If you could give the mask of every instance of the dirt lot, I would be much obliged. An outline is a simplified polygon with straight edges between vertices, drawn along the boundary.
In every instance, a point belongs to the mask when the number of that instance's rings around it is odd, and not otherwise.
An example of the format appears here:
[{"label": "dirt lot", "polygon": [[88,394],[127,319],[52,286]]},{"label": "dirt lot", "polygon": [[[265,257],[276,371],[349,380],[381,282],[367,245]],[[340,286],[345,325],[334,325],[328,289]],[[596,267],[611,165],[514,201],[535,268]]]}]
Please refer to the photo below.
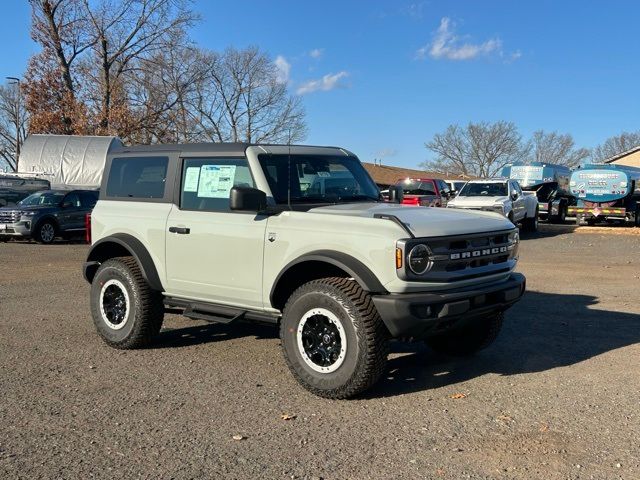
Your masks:
[{"label": "dirt lot", "polygon": [[83,245],[0,244],[0,478],[348,478],[611,478],[640,479],[640,237],[546,227],[543,232],[523,240],[519,270],[527,275],[529,294],[507,314],[508,320],[499,341],[473,359],[460,361],[439,356],[419,344],[394,344],[388,374],[366,397],[348,401],[327,401],[312,396],[295,384],[282,359],[276,329],[251,325],[208,325],[169,315],[156,348],[126,352],[110,349],[96,336],[88,311],[88,286],[79,275],[87,247]]}]

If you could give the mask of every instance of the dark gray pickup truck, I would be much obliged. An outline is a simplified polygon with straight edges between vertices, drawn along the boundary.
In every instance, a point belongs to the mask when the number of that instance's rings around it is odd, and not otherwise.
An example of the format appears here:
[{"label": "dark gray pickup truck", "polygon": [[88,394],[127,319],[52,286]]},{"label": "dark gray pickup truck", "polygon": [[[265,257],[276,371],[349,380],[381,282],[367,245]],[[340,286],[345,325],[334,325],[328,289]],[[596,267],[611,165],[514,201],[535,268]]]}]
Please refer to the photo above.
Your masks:
[{"label": "dark gray pickup truck", "polygon": [[32,238],[40,243],[48,244],[53,243],[56,237],[69,237],[83,234],[86,230],[86,215],[91,212],[98,199],[98,192],[90,190],[45,190],[33,194],[20,201],[15,207],[5,208],[0,208],[0,241],[5,241],[11,238]]}]

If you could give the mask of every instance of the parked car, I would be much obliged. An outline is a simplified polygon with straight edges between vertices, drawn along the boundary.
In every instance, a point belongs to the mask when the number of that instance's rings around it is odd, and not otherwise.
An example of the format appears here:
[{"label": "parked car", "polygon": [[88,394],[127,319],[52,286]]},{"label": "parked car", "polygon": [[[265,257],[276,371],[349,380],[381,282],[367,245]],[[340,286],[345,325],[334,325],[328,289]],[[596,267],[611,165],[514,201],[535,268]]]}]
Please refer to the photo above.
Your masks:
[{"label": "parked car", "polygon": [[501,328],[504,311],[522,297],[526,279],[515,271],[520,234],[507,219],[490,213],[402,206],[381,201],[378,188],[355,155],[341,148],[275,145],[217,144],[133,146],[112,151],[107,157],[100,198],[91,216],[92,245],[82,272],[90,285],[91,314],[98,333],[108,345],[125,350],[151,344],[160,330],[166,308],[179,309],[189,318],[225,323],[241,320],[279,324],[282,349],[287,365],[298,382],[313,393],[328,398],[348,398],[372,386],[385,371],[389,337],[424,339],[434,350],[454,355],[469,355],[491,344]]},{"label": "parked car", "polygon": [[455,208],[491,211],[505,216],[514,224],[521,223],[524,230],[531,231],[537,231],[539,217],[538,202],[534,192],[523,192],[517,181],[508,179],[500,178],[501,179],[475,180],[468,181],[457,196],[448,203],[448,207]]},{"label": "parked car", "polygon": [[13,174],[0,174],[0,207],[9,207],[14,206],[20,201],[35,192],[50,189],[50,182],[46,179],[28,176]]},{"label": "parked car", "polygon": [[451,195],[451,191],[449,186],[444,180],[438,179],[407,178],[397,181],[396,186],[401,186],[404,194],[402,203],[406,205],[414,205],[434,207],[445,207]]},{"label": "parked car", "polygon": [[449,187],[451,195],[453,196],[457,195],[462,188],[467,182],[468,181],[462,180],[445,180],[445,182]]},{"label": "parked car", "polygon": [[92,190],[45,190],[33,194],[20,201],[15,207],[7,208],[0,208],[0,239],[5,241],[10,238],[32,238],[40,243],[47,244],[53,243],[57,237],[69,237],[86,233],[86,215],[91,212],[98,199],[98,191]]}]

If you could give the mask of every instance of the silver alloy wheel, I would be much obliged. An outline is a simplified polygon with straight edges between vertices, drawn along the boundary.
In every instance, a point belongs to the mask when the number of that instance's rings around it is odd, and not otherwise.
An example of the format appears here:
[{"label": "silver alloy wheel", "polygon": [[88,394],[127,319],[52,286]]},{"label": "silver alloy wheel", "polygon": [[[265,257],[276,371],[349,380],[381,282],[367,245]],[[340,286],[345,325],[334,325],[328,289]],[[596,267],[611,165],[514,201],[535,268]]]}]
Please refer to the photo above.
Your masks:
[{"label": "silver alloy wheel", "polygon": [[120,330],[125,326],[129,314],[130,304],[129,296],[126,288],[123,283],[115,279],[111,279],[102,286],[99,299],[100,303],[100,310],[102,318],[109,328],[116,330]]},{"label": "silver alloy wheel", "polygon": [[50,223],[47,222],[42,225],[40,229],[40,236],[43,242],[46,243],[50,243],[54,240],[55,236],[55,230],[54,226]]},{"label": "silver alloy wheel", "polygon": [[324,308],[315,308],[305,313],[298,324],[297,335],[297,343],[300,354],[307,365],[316,372],[323,373],[331,373],[335,371],[341,366],[345,359],[347,348],[347,337],[342,323],[334,313]]}]

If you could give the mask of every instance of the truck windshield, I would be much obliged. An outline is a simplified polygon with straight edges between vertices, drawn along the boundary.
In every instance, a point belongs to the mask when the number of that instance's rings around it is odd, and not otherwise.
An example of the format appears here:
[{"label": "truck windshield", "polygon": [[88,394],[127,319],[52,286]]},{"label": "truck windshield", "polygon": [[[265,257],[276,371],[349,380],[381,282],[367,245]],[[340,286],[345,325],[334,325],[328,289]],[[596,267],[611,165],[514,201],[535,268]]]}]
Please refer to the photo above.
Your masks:
[{"label": "truck windshield", "polygon": [[346,203],[356,201],[379,201],[379,190],[358,160],[352,157],[337,157],[322,155],[302,155],[298,154],[286,155],[263,154],[258,157],[268,183],[277,204],[300,203]]},{"label": "truck windshield", "polygon": [[433,181],[429,180],[424,181],[422,180],[418,180],[406,179],[408,180],[403,180],[397,183],[397,185],[401,186],[404,194],[409,195],[436,195],[435,191],[435,187]]},{"label": "truck windshield", "polygon": [[60,192],[38,192],[40,193],[35,193],[25,198],[17,204],[20,206],[37,206],[42,205],[51,206],[55,206],[59,205],[63,198],[65,194]]},{"label": "truck windshield", "polygon": [[506,183],[488,182],[486,183],[467,183],[462,189],[459,194],[459,196],[486,196],[490,197],[499,196],[508,196]]}]

